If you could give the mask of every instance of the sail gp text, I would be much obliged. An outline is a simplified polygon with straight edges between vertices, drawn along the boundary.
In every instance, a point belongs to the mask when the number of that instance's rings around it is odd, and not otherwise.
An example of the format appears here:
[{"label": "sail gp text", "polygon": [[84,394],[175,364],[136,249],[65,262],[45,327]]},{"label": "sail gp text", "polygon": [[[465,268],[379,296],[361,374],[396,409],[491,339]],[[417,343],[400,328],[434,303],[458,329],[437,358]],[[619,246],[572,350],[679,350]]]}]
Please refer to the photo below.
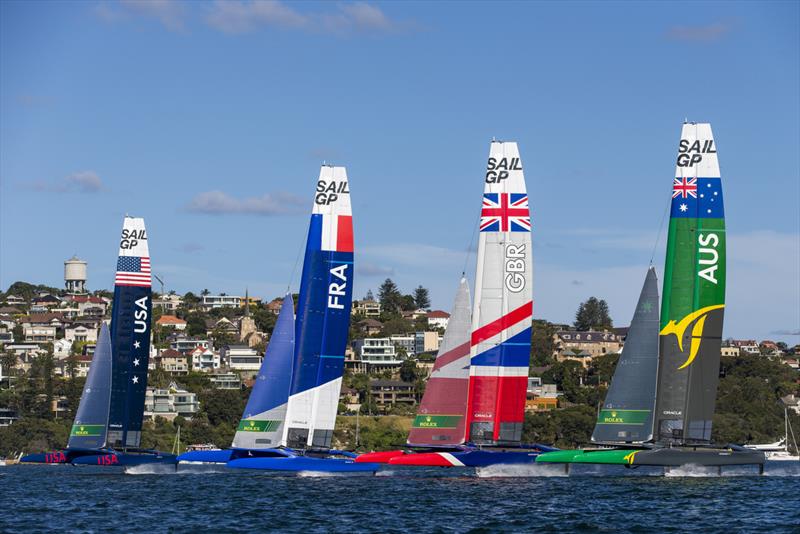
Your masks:
[{"label": "sail gp text", "polygon": [[348,186],[348,182],[344,181],[339,182],[333,181],[327,182],[324,180],[319,180],[316,187],[315,203],[319,205],[328,205],[334,202],[343,194],[349,194]]},{"label": "sail gp text", "polygon": [[140,241],[147,241],[146,231],[143,229],[124,229],[122,231],[122,235],[120,243],[120,249],[126,250],[127,249],[131,249],[137,246]]},{"label": "sail gp text", "polygon": [[485,181],[487,183],[500,183],[509,177],[509,171],[522,171],[521,159],[517,157],[509,158],[501,158],[498,162],[497,158],[489,157],[487,165],[487,171]]},{"label": "sail gp text", "polygon": [[508,244],[505,249],[505,285],[508,290],[514,293],[522,291],[525,287],[525,254],[526,244]]},{"label": "sail gp text", "polygon": [[678,167],[692,167],[696,164],[701,162],[704,154],[716,154],[713,138],[705,141],[695,140],[693,143],[686,139],[682,139],[679,144],[679,152],[676,163]]},{"label": "sail gp text", "polygon": [[330,269],[330,274],[342,282],[332,281],[329,285],[327,306],[330,308],[339,309],[343,309],[344,305],[338,299],[345,296],[347,285],[347,280],[346,271],[349,264],[342,264]]}]

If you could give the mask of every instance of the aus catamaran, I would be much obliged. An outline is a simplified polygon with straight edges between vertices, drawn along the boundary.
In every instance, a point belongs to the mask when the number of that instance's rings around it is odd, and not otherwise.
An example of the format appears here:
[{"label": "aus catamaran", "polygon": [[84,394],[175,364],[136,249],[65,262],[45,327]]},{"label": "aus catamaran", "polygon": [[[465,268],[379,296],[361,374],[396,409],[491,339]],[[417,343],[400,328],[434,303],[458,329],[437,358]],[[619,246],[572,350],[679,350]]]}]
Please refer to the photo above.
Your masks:
[{"label": "aus catamaran", "polygon": [[[447,331],[454,339],[438,357],[436,363],[444,378],[444,371],[458,381],[432,380],[409,438],[409,444],[422,449],[414,454],[388,454],[388,464],[454,467],[478,467],[504,463],[531,463],[540,452],[555,450],[549,447],[521,444],[530,351],[532,308],[532,270],[531,219],[521,158],[516,142],[493,141],[490,146],[480,219],[474,306],[471,316],[471,326],[467,331],[457,321],[454,332]],[[449,397],[444,388],[463,388],[462,410],[449,414],[432,399]],[[425,413],[429,405],[426,401],[430,393],[434,413]],[[459,301],[457,297],[455,314],[459,314]],[[367,455],[363,459],[370,462],[371,455]]]},{"label": "aus catamaran", "polygon": [[715,446],[710,438],[718,381],[725,298],[726,270],[724,208],[717,150],[709,123],[685,123],[682,128],[673,186],[660,318],[652,314],[658,303],[654,270],[649,271],[623,352],[592,438],[594,442],[611,448],[553,452],[539,456],[536,462],[559,463],[589,463],[671,467],[691,464],[705,466],[758,465],[763,472],[764,453],[733,445]]},{"label": "aus catamaran", "polygon": [[142,426],[150,349],[151,311],[151,269],[147,234],[143,218],[125,217],[120,243],[115,280],[114,301],[110,329],[102,323],[95,351],[70,435],[67,448],[58,451],[25,456],[20,461],[27,463],[64,463],[109,466],[129,466],[152,463],[176,463],[175,455],[140,448]]},{"label": "aus catamaran", "polygon": [[344,355],[349,327],[353,280],[353,232],[349,185],[345,168],[325,165],[320,171],[308,234],[296,316],[291,295],[286,295],[257,378],[230,449],[188,452],[178,457],[179,462],[223,463],[232,468],[293,471],[374,472],[378,466],[374,464],[355,464],[355,454],[331,449],[333,432],[344,367]]}]

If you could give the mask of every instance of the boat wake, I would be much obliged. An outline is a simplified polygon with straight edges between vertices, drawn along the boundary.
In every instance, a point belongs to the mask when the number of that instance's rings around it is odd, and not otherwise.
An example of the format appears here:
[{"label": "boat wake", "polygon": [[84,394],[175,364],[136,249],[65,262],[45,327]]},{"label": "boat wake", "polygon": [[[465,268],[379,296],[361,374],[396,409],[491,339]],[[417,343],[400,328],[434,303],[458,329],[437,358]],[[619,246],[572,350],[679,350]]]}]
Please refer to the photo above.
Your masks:
[{"label": "boat wake", "polygon": [[[714,466],[705,466],[693,464],[689,464],[678,467],[673,467],[665,470],[664,476],[670,478],[677,478],[681,477],[685,478],[720,477],[739,477],[758,476],[758,468],[752,465],[732,466],[723,466],[721,473],[718,467]],[[777,476],[781,475],[773,475],[765,470],[765,475]],[[793,476],[791,475],[782,475],[784,476]]]},{"label": "boat wake", "polygon": [[568,476],[564,469],[563,465],[547,464],[499,464],[497,465],[476,468],[476,476],[479,478],[499,478],[522,477],[564,477]]},{"label": "boat wake", "polygon": [[128,467],[124,469],[124,474],[135,475],[155,475],[178,474],[175,464],[144,464],[140,465]]}]

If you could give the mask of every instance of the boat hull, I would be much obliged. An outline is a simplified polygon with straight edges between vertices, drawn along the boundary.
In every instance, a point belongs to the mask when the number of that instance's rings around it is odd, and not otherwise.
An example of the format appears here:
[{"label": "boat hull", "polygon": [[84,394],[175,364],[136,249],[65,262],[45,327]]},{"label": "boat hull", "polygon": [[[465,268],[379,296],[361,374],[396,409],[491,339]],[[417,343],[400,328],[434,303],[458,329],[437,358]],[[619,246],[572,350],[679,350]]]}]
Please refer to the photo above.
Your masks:
[{"label": "boat hull", "polygon": [[227,467],[235,469],[267,470],[272,471],[301,472],[305,471],[314,472],[337,473],[373,473],[379,469],[379,463],[357,463],[353,458],[318,458],[302,456],[286,456],[284,457],[260,457],[242,458],[229,461]]},{"label": "boat hull", "polygon": [[764,465],[765,457],[763,452],[737,448],[675,447],[664,448],[644,449],[577,450],[571,451],[558,451],[540,455],[536,460],[537,463],[572,463],[620,465],[635,467],[640,466],[675,467],[686,465],[713,466],[740,465]]},{"label": "boat hull", "polygon": [[72,465],[82,465],[105,466],[111,467],[116,466],[128,467],[141,465],[158,464],[176,464],[177,460],[175,455],[155,451],[153,452],[115,452],[103,454],[81,456],[72,460]]},{"label": "boat hull", "polygon": [[391,465],[454,467],[486,467],[494,465],[525,464],[531,464],[535,462],[537,457],[544,452],[556,450],[551,448],[537,447],[536,448],[504,449],[467,449],[458,451],[438,452],[428,452],[409,454],[393,457],[387,463]]},{"label": "boat hull", "polygon": [[223,464],[232,459],[233,449],[226,449],[222,450],[218,449],[215,450],[206,450],[190,451],[182,454],[177,457],[177,461],[180,463],[216,463]]},{"label": "boat hull", "polygon": [[359,454],[355,460],[358,463],[373,463],[388,464],[392,458],[399,457],[408,454],[403,450],[392,450],[390,451],[382,451]]}]

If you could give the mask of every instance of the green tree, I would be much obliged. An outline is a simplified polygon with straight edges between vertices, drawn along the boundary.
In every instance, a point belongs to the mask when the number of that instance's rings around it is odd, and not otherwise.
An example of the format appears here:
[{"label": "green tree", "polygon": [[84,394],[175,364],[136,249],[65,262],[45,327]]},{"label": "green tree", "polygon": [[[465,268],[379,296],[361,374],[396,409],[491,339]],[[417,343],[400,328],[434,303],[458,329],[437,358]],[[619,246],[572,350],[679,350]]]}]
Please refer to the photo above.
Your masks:
[{"label": "green tree", "polygon": [[586,331],[594,329],[607,329],[612,327],[613,323],[609,313],[608,304],[603,300],[592,296],[586,301],[580,304],[575,317],[574,326],[581,331]]},{"label": "green tree", "polygon": [[191,292],[187,292],[182,298],[183,304],[187,309],[192,309],[200,302],[200,298],[195,295],[195,294]]},{"label": "green tree", "polygon": [[553,361],[553,355],[556,348],[554,339],[555,329],[552,324],[544,320],[537,319],[532,321],[531,344],[531,352],[530,363],[531,367],[550,365]]},{"label": "green tree", "polygon": [[416,303],[414,297],[411,295],[402,295],[399,300],[399,306],[402,311],[413,311],[417,309]]},{"label": "green tree", "polygon": [[245,406],[245,402],[242,395],[242,392],[234,390],[217,390],[213,389],[204,391],[199,396],[200,401],[203,411],[207,417],[210,424],[215,426],[220,424],[237,425]]},{"label": "green tree", "polygon": [[418,377],[418,373],[417,369],[416,362],[412,360],[406,359],[401,365],[399,373],[400,380],[405,382],[414,383]]},{"label": "green tree", "polygon": [[207,330],[206,328],[205,321],[202,314],[197,312],[189,314],[186,320],[187,322],[187,326],[186,330],[188,335],[191,337],[200,336],[204,336]]},{"label": "green tree", "polygon": [[429,309],[430,305],[429,290],[420,285],[414,290],[413,298],[417,309]]},{"label": "green tree", "polygon": [[381,304],[383,311],[388,312],[396,312],[400,310],[400,303],[402,296],[395,283],[391,279],[387,278],[379,288],[379,301]]}]

